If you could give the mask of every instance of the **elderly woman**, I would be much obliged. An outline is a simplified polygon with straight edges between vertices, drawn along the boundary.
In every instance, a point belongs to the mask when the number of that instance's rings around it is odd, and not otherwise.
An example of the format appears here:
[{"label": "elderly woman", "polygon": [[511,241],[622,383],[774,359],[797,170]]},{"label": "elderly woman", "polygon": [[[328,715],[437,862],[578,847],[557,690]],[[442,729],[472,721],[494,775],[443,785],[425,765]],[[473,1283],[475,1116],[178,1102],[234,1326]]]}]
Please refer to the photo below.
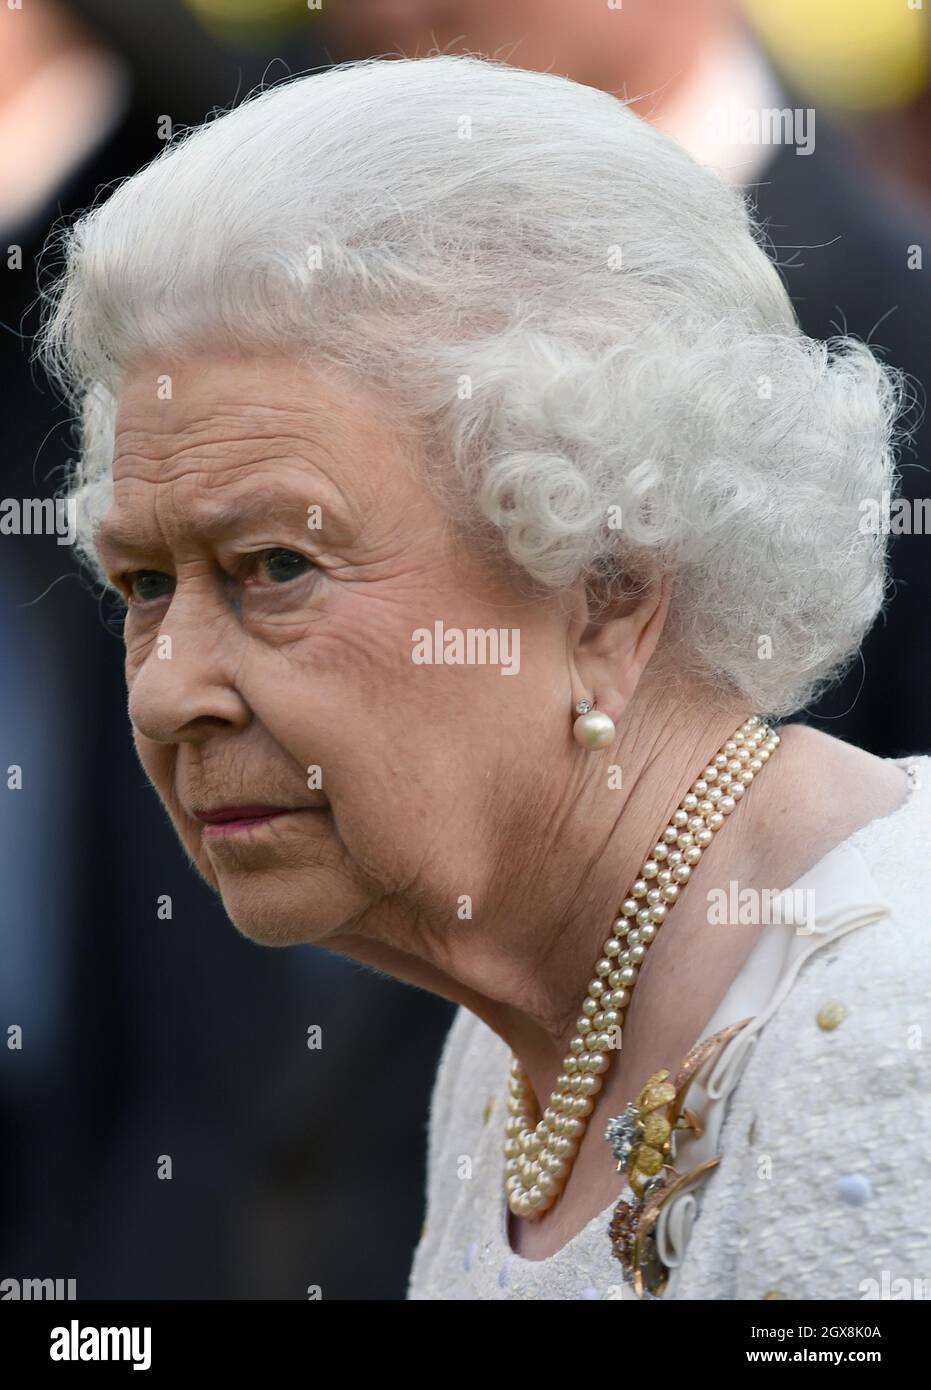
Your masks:
[{"label": "elderly woman", "polygon": [[890,486],[902,384],[859,343],[806,340],[738,196],[609,96],[570,82],[468,57],[354,64],[277,86],[183,137],[70,230],[41,349],[83,413],[82,452],[68,492],[78,500],[83,555],[124,602],[128,709],[140,758],[190,857],[244,935],[269,947],[312,942],[459,1003],[437,1077],[430,1119],[427,1217],[408,1290],[411,1298],[862,1298],[931,1269],[928,1224],[918,1219],[929,1145],[928,1005],[931,788],[927,758],[882,761],[786,719],[853,654],[884,598],[883,536],[862,517]]}]

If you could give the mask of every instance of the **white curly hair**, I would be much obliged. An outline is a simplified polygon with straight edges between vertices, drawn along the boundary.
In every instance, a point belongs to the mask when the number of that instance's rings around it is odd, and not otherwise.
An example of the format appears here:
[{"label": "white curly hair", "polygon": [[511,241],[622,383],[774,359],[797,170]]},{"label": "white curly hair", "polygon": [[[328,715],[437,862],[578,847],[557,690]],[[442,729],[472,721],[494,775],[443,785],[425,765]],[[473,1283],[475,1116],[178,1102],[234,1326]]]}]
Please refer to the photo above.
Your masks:
[{"label": "white curly hair", "polygon": [[100,578],[93,528],[110,501],[115,401],[124,375],[141,356],[211,349],[284,353],[354,373],[421,432],[431,462],[427,472],[464,534],[493,539],[502,559],[548,593],[585,583],[609,597],[652,575],[672,573],[672,603],[662,648],[772,716],[797,710],[853,653],[881,607],[887,578],[883,537],[860,529],[861,502],[895,486],[894,453],[904,380],[856,340],[806,338],[741,196],[608,93],[477,57],[437,56],[418,60],[367,60],[288,80],[186,132],[59,237],[65,267],[49,291],[38,352],[81,416],[80,455],[65,488],[78,501],[79,552]]}]

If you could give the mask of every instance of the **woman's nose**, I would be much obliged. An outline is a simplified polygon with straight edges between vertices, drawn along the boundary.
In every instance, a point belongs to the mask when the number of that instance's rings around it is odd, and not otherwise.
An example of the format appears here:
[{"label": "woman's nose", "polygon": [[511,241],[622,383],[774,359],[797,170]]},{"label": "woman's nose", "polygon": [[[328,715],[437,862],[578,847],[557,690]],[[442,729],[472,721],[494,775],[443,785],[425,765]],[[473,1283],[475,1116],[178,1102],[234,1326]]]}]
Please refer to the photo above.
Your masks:
[{"label": "woman's nose", "polygon": [[145,737],[159,743],[198,742],[225,727],[238,728],[248,723],[249,709],[237,687],[235,674],[240,667],[242,634],[221,617],[205,618],[192,612],[183,612],[176,596],[164,624],[128,685],[128,713],[133,726]]}]

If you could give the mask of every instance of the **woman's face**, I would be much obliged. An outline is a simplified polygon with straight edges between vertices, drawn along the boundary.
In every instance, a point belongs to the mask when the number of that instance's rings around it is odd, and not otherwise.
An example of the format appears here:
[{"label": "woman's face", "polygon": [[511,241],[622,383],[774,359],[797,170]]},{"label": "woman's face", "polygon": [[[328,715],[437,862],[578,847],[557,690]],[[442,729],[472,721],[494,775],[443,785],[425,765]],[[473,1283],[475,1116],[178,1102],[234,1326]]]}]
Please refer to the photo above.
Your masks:
[{"label": "woman's face", "polygon": [[[465,894],[477,910],[506,906],[501,860],[546,784],[559,790],[572,749],[565,617],[551,604],[529,604],[454,536],[445,515],[419,476],[415,446],[399,437],[361,392],[282,358],[200,358],[139,366],[120,393],[114,460],[114,500],[98,539],[107,572],[129,600],[125,629],[129,711],[138,753],[197,869],[219,890],[231,919],[245,935],[266,943],[318,942],[351,932],[398,942],[401,931],[432,930],[461,921]],[[414,659],[431,651],[414,634],[438,624],[446,641],[493,629],[504,633],[497,655],[479,636],[466,664]],[[287,812],[249,825],[208,826],[197,814],[222,807],[285,807]]]}]

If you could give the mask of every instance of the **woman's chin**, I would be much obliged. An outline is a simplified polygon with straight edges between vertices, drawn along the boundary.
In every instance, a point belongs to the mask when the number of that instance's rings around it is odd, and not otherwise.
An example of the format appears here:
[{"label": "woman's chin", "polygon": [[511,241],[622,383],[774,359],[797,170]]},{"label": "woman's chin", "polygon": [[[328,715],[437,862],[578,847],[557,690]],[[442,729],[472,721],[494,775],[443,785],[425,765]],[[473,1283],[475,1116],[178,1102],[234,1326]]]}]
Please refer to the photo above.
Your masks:
[{"label": "woman's chin", "polygon": [[359,912],[360,904],[354,899],[350,901],[343,884],[342,891],[329,892],[316,874],[309,882],[305,873],[302,892],[296,894],[291,887],[260,873],[248,881],[220,882],[218,886],[225,910],[232,924],[241,935],[258,945],[275,947],[304,944],[325,946],[331,937],[345,930],[345,925]]}]

